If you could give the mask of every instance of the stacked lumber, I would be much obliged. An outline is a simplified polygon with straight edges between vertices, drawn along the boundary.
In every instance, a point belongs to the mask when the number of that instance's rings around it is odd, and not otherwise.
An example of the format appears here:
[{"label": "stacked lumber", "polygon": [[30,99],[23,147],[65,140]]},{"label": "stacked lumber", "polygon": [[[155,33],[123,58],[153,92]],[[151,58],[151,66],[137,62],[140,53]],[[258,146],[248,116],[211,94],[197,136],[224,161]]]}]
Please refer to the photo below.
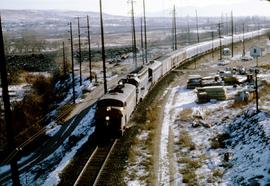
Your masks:
[{"label": "stacked lumber", "polygon": [[213,99],[221,101],[226,100],[227,97],[226,90],[223,86],[213,86],[209,87],[197,88],[197,94],[198,102],[200,103],[204,103],[208,102],[212,99]]},{"label": "stacked lumber", "polygon": [[201,87],[202,85],[202,77],[199,75],[189,75],[187,83],[187,89],[193,89],[197,87]]},{"label": "stacked lumber", "polygon": [[222,82],[219,76],[208,76],[210,77],[206,77],[202,78],[202,87],[213,86],[222,86],[224,84],[223,80]]}]

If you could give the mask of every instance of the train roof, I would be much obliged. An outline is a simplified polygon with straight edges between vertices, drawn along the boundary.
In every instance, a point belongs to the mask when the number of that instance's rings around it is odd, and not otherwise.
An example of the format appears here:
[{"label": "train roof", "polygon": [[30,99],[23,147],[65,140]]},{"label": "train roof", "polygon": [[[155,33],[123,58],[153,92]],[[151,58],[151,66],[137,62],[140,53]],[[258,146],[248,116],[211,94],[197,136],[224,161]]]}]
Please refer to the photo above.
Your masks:
[{"label": "train roof", "polygon": [[[118,85],[113,89],[103,96],[99,101],[100,102],[104,102],[114,100],[120,102],[124,104],[132,93],[135,92],[136,88],[134,85],[129,84],[125,84],[123,85]],[[119,106],[121,106],[120,104]]]},{"label": "train roof", "polygon": [[163,56],[160,56],[160,57],[156,59],[156,61],[160,61],[160,62],[165,60],[169,58],[170,60],[171,56],[171,52],[170,54],[167,54]]},{"label": "train roof", "polygon": [[162,65],[163,64],[159,61],[154,61],[153,63],[149,64],[149,67],[148,65],[149,69],[156,70],[158,67]]},{"label": "train roof", "polygon": [[135,71],[132,72],[128,75],[133,75],[134,77],[137,76],[139,78],[147,72],[148,72],[148,68],[144,65],[142,66]]}]

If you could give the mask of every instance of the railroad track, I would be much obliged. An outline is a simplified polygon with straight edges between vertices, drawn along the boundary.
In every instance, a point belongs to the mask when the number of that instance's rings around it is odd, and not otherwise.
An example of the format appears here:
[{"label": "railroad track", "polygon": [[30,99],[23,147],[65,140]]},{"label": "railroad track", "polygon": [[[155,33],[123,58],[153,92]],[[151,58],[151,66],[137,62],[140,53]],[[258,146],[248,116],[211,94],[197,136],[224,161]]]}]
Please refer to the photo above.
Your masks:
[{"label": "railroad track", "polygon": [[106,164],[109,157],[112,151],[118,140],[117,139],[103,146],[97,146],[85,165],[77,179],[75,183],[74,182],[74,186],[87,185],[93,185],[93,186],[97,185],[97,184]]}]

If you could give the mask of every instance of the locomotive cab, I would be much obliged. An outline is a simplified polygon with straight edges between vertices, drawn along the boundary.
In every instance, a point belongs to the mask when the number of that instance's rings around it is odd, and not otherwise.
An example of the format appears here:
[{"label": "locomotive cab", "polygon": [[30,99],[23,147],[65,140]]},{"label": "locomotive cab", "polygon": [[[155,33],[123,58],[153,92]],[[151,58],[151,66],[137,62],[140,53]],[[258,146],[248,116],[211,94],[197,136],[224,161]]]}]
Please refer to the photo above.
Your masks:
[{"label": "locomotive cab", "polygon": [[112,90],[101,98],[97,103],[96,120],[96,132],[99,139],[113,138],[122,136],[126,127],[126,125],[131,115],[135,108],[136,104],[136,86],[129,84],[122,84],[117,86]]}]

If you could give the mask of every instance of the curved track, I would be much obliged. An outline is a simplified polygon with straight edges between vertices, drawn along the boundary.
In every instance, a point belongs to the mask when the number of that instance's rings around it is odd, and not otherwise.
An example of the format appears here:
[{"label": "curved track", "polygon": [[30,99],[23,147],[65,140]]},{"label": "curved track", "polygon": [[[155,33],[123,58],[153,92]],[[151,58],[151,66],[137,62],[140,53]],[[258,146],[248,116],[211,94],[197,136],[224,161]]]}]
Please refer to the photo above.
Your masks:
[{"label": "curved track", "polygon": [[113,141],[108,143],[108,144],[101,146],[97,146],[85,165],[79,176],[74,184],[75,186],[86,185],[93,185],[93,186],[97,185],[97,184],[106,164],[109,157],[114,147],[118,141],[117,139]]}]

